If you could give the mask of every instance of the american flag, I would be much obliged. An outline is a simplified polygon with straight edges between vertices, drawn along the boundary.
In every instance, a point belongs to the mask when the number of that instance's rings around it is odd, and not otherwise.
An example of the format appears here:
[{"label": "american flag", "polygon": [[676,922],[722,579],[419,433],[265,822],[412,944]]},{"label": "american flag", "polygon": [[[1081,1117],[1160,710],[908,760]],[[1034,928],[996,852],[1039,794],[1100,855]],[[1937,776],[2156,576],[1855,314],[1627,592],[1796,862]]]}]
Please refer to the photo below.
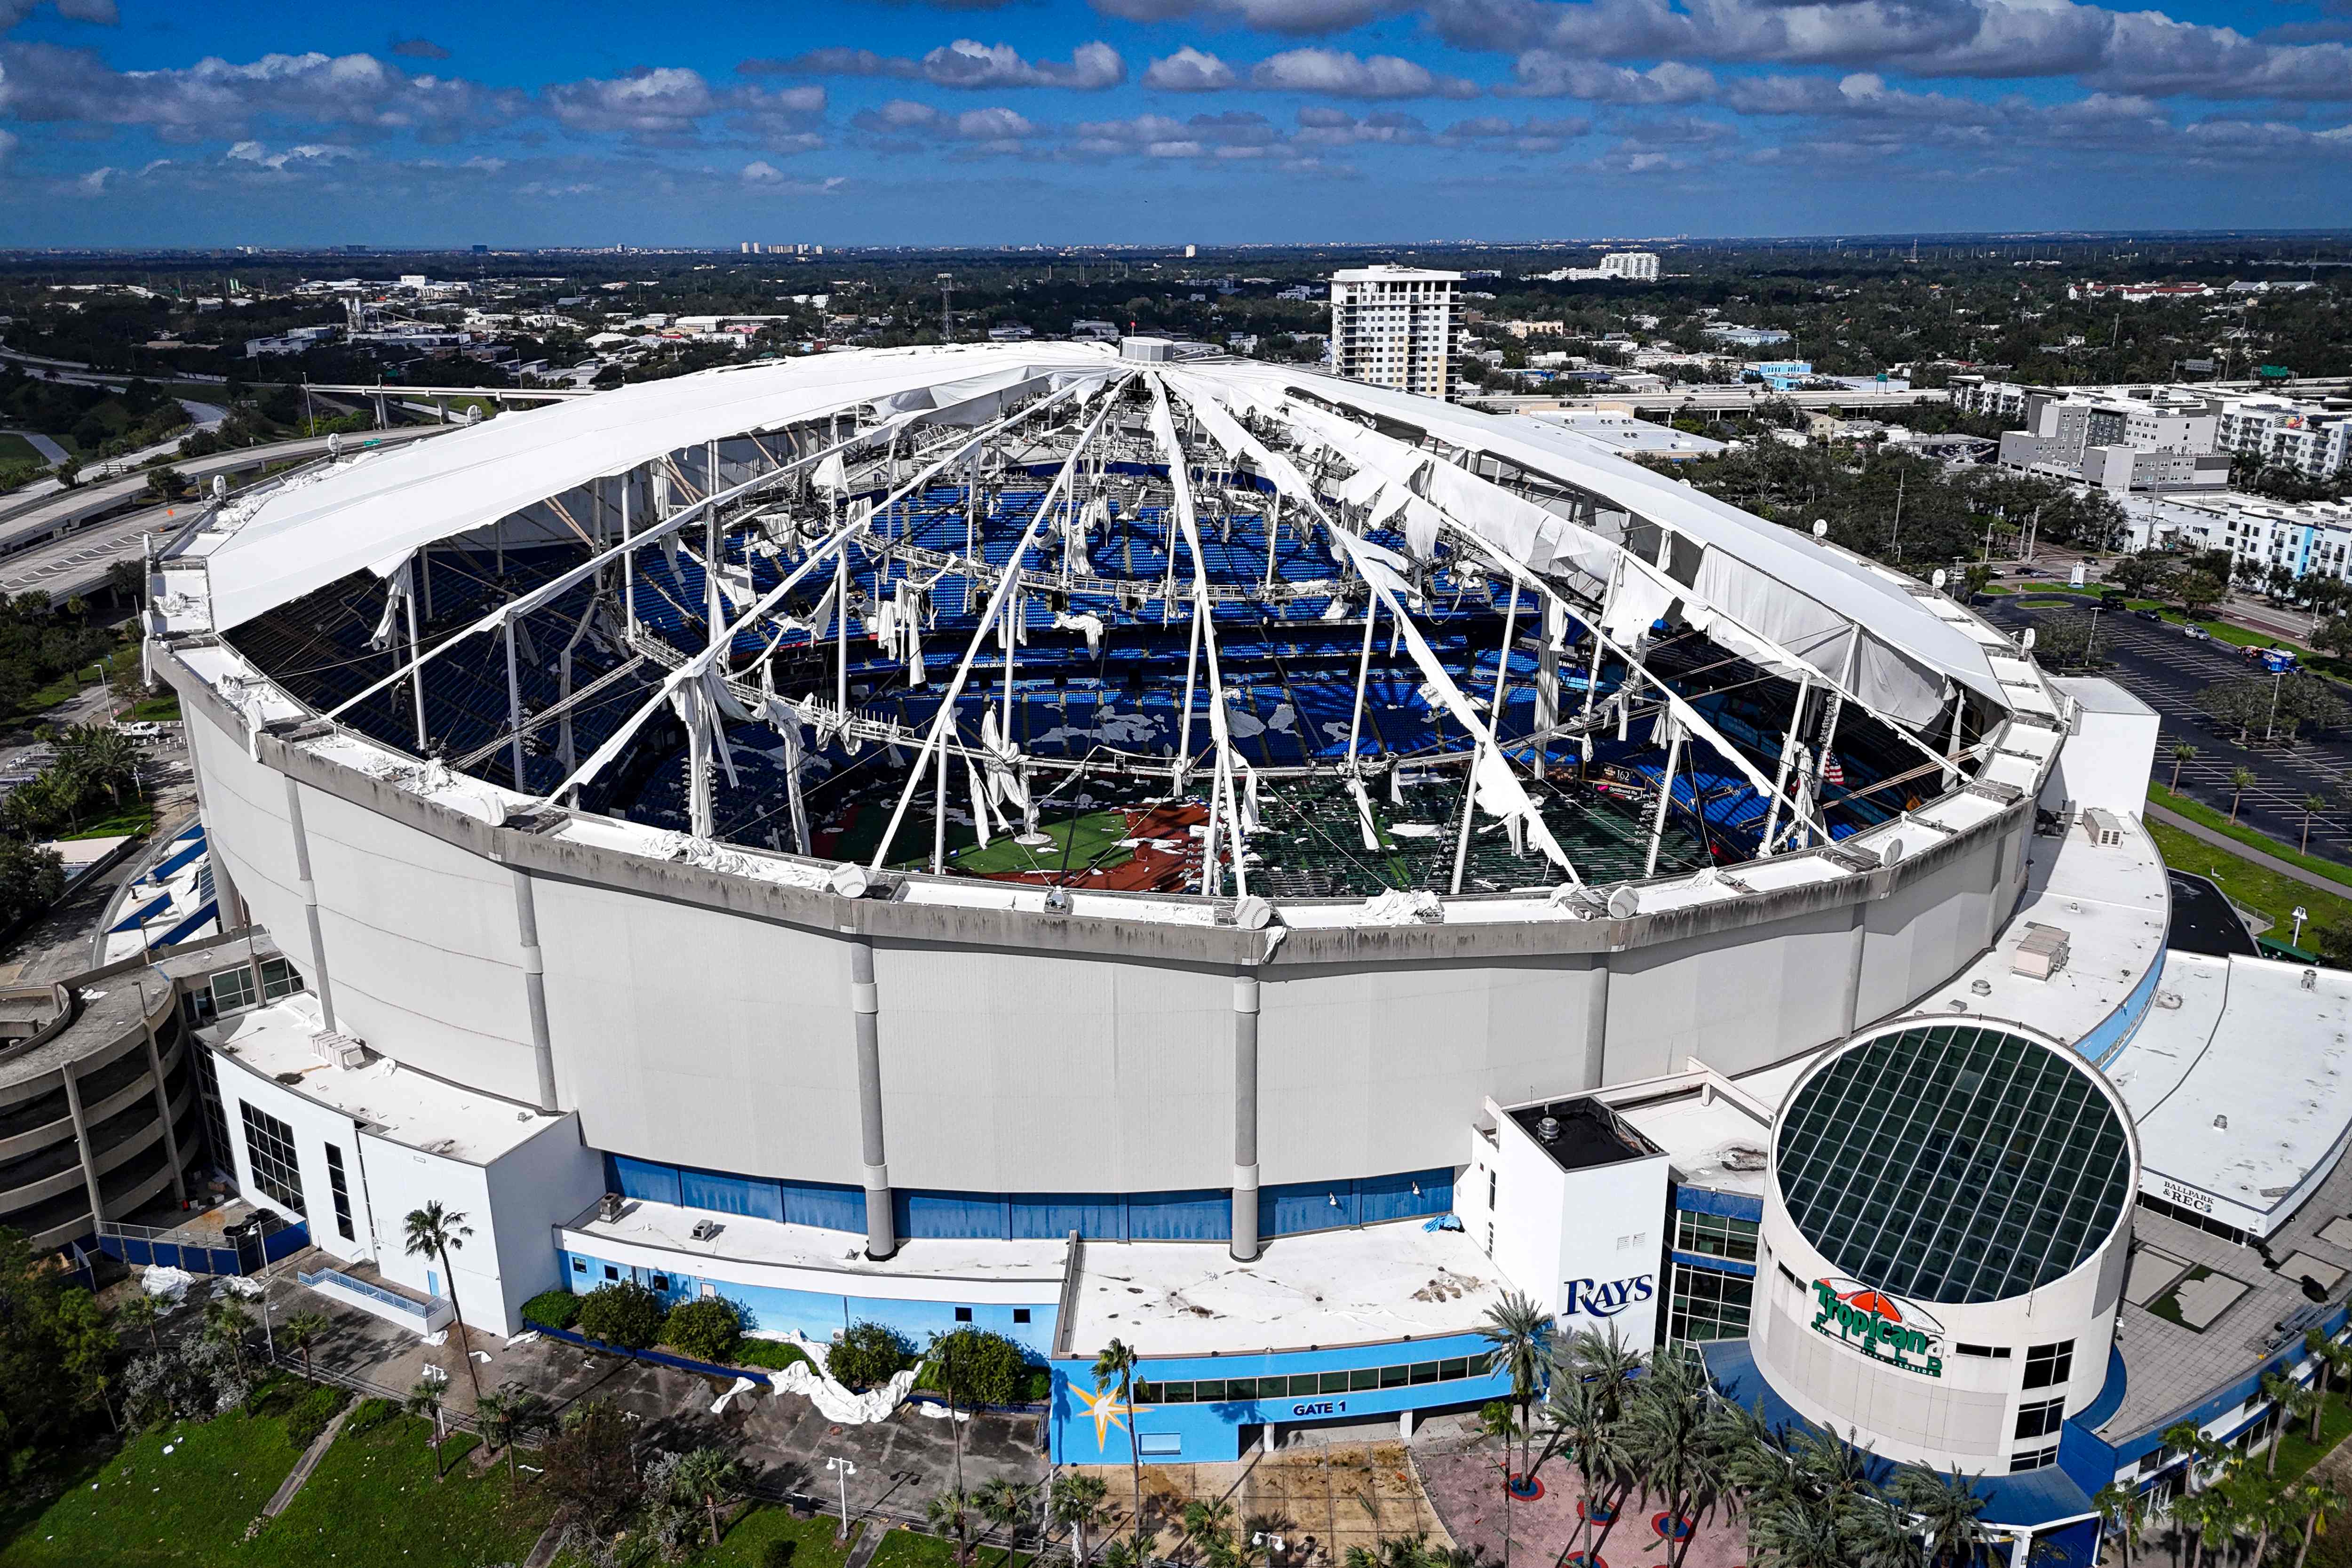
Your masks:
[{"label": "american flag", "polygon": [[1845,776],[1840,761],[1833,755],[1826,760],[1822,772],[1822,777],[1825,784],[1841,788],[1845,786]]}]

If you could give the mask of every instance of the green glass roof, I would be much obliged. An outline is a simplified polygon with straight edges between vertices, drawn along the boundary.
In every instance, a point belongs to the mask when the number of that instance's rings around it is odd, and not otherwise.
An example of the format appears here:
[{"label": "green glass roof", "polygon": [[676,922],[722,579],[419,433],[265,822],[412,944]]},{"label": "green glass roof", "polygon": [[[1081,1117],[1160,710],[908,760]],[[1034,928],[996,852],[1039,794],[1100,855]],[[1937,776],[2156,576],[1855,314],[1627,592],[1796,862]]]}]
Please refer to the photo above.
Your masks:
[{"label": "green glass roof", "polygon": [[1800,1232],[1843,1274],[1876,1289],[1925,1302],[1986,1302],[2021,1294],[2071,1272],[2107,1238],[2130,1198],[2130,1152],[2123,1121],[2084,1065],[2048,1047],[1994,1026],[1954,1023],[1906,1028],[1870,1040],[1841,1055],[1804,1085],[1780,1121],[1775,1163],[1780,1191]]}]

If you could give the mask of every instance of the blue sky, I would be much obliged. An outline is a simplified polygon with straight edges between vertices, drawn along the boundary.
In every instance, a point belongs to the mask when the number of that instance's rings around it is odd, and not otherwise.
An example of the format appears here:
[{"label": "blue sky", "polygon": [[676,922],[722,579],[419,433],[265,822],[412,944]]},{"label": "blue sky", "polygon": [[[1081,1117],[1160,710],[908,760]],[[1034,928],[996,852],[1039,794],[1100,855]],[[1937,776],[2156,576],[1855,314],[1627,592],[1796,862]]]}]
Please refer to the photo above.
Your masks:
[{"label": "blue sky", "polygon": [[2318,227],[2352,225],[2352,0],[2174,0],[2160,11],[2061,0],[864,0],[759,5],[728,0],[267,6],[244,0],[0,0],[0,246],[276,244],[1235,243],[2168,227]]}]

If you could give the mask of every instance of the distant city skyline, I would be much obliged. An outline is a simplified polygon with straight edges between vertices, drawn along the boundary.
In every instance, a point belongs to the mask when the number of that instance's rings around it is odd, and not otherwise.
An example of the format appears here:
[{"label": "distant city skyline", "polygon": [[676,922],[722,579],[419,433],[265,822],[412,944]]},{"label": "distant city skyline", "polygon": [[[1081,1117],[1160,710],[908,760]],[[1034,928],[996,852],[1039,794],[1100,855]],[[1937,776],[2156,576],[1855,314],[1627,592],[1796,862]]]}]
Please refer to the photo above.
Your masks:
[{"label": "distant city skyline", "polygon": [[1343,243],[1359,239],[1426,245],[1680,235],[1721,239],[1858,233],[2325,228],[2352,223],[2352,10],[2345,0],[2171,1],[2133,12],[2065,0],[1860,0],[1826,5],[1728,0],[1038,0],[854,3],[764,15],[702,0],[661,7],[413,5],[286,11],[200,0],[0,0],[0,246],[640,246]]}]

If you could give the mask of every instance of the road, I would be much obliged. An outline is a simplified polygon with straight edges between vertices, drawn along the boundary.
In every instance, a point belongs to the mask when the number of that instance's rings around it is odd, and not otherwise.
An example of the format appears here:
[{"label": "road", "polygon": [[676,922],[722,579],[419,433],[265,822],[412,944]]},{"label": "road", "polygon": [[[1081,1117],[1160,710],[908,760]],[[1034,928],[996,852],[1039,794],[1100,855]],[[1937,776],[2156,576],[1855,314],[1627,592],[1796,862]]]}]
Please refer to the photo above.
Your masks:
[{"label": "road", "polygon": [[[2352,731],[2309,737],[2293,746],[2238,743],[2233,731],[2221,731],[2196,707],[2199,694],[2216,683],[2251,678],[2246,661],[2232,645],[2189,638],[2177,624],[2147,622],[2131,615],[2107,611],[2096,616],[2096,652],[2112,662],[2096,672],[2115,679],[2158,711],[2160,729],[2152,777],[2168,785],[2175,773],[2171,746],[2185,742],[2198,753],[2179,768],[2179,792],[2226,815],[2231,809],[2231,773],[2242,765],[2254,773],[2257,782],[2243,792],[2238,820],[2293,847],[2301,843],[2305,817],[2302,800],[2314,794],[2326,797],[2328,805],[2311,819],[2310,852],[2352,864],[2352,804],[2338,785],[2352,773]],[[2053,617],[2088,617],[2093,612],[2079,605],[2027,613],[2008,597],[1979,607],[2002,627],[2012,629]]]},{"label": "road", "polygon": [[[147,488],[143,472],[79,487],[69,492],[0,507],[0,585],[12,594],[39,587],[58,599],[101,581],[110,562],[137,554],[141,529],[162,531],[173,508],[142,509],[143,521],[125,518],[108,528],[103,521],[136,503]],[[308,437],[194,458],[174,466],[186,478],[203,486],[215,475],[251,471],[268,464],[324,455],[330,437]],[[396,443],[427,437],[454,426],[404,428],[343,438],[347,448],[372,442]]]}]

